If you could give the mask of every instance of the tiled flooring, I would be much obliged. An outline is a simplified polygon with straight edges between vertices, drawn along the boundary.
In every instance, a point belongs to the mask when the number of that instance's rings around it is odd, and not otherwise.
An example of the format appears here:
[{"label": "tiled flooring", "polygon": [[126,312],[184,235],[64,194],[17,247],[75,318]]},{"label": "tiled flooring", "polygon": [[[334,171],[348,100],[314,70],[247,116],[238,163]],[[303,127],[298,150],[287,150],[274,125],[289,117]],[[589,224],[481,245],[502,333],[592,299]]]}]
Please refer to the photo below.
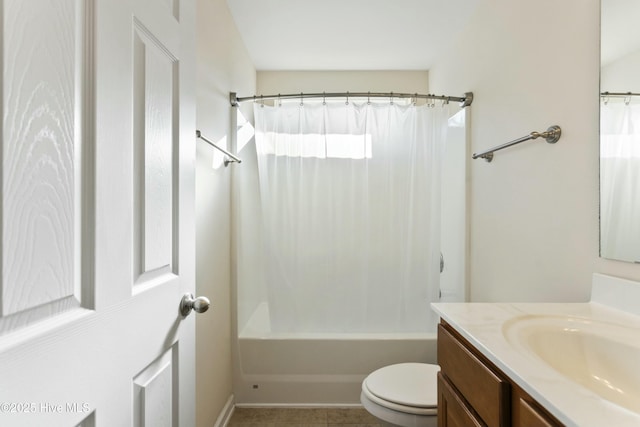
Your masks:
[{"label": "tiled flooring", "polygon": [[362,408],[235,408],[234,412],[227,427],[343,427],[380,427],[379,421]]}]

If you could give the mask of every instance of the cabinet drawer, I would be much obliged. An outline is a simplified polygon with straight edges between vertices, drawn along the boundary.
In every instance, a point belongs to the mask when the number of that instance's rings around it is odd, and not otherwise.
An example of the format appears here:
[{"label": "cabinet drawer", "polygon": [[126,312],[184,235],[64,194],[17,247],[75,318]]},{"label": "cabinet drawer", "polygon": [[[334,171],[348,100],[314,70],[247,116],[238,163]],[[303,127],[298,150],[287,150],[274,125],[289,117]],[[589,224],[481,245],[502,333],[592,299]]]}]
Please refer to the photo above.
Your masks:
[{"label": "cabinet drawer", "polygon": [[438,362],[441,367],[441,372],[448,380],[466,399],[469,404],[488,426],[507,426],[510,419],[510,404],[509,383],[496,374],[488,367],[456,337],[441,324],[438,327]]},{"label": "cabinet drawer", "polygon": [[522,396],[518,400],[518,406],[514,410],[517,416],[515,418],[513,425],[516,427],[527,427],[531,426],[544,427],[557,427],[561,425],[559,422],[547,415],[541,410],[537,406],[535,403],[525,400]]},{"label": "cabinet drawer", "polygon": [[448,383],[447,379],[440,373],[438,373],[438,427],[487,427],[477,419],[470,408],[468,408],[464,400]]}]

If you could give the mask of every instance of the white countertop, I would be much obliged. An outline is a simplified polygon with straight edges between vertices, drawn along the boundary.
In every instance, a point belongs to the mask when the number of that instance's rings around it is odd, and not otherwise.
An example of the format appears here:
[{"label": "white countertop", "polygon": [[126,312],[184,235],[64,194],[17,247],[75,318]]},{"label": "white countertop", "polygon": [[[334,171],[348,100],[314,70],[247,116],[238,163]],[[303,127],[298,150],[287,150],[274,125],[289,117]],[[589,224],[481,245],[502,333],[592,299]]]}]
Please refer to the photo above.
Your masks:
[{"label": "white countertop", "polygon": [[[640,284],[594,274],[594,285],[591,302],[583,303],[435,303],[431,306],[439,315],[524,390],[534,398],[561,422],[570,427],[640,426],[640,414],[606,400],[594,392],[565,377],[535,355],[519,349],[507,340],[502,330],[510,320],[524,316],[568,316],[637,329],[637,344],[640,348],[640,318],[636,310],[624,310],[629,303],[640,305]],[[612,297],[620,289],[622,294]],[[612,284],[611,279],[620,281]]]}]

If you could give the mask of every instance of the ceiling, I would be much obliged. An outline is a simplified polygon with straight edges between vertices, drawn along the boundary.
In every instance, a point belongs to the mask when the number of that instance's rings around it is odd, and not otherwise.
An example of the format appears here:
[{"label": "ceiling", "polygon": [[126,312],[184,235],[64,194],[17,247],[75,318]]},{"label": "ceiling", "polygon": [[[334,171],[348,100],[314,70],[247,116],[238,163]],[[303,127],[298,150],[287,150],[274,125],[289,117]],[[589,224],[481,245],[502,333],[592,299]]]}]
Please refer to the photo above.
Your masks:
[{"label": "ceiling", "polygon": [[428,70],[437,58],[456,38],[476,9],[480,0],[226,0],[250,56],[257,70]]}]

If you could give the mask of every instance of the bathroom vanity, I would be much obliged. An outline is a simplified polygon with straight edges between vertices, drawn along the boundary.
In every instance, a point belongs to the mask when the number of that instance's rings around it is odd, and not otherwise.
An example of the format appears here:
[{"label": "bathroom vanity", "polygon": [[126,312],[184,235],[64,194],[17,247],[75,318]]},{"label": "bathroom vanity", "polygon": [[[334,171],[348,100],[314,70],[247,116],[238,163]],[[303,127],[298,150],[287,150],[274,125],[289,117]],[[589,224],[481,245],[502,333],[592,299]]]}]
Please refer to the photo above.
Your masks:
[{"label": "bathroom vanity", "polygon": [[597,274],[594,278],[591,301],[586,303],[436,303],[431,306],[442,318],[438,330],[438,360],[441,370],[438,380],[438,423],[439,427],[472,426],[548,426],[591,427],[612,426],[623,427],[640,426],[640,372],[636,366],[640,357],[640,283]]},{"label": "bathroom vanity", "polygon": [[537,402],[453,329],[450,325],[443,321],[438,328],[438,358],[442,370],[438,375],[438,427],[495,426],[505,426],[524,427],[537,426],[542,427],[561,426],[562,424],[551,415]]}]

